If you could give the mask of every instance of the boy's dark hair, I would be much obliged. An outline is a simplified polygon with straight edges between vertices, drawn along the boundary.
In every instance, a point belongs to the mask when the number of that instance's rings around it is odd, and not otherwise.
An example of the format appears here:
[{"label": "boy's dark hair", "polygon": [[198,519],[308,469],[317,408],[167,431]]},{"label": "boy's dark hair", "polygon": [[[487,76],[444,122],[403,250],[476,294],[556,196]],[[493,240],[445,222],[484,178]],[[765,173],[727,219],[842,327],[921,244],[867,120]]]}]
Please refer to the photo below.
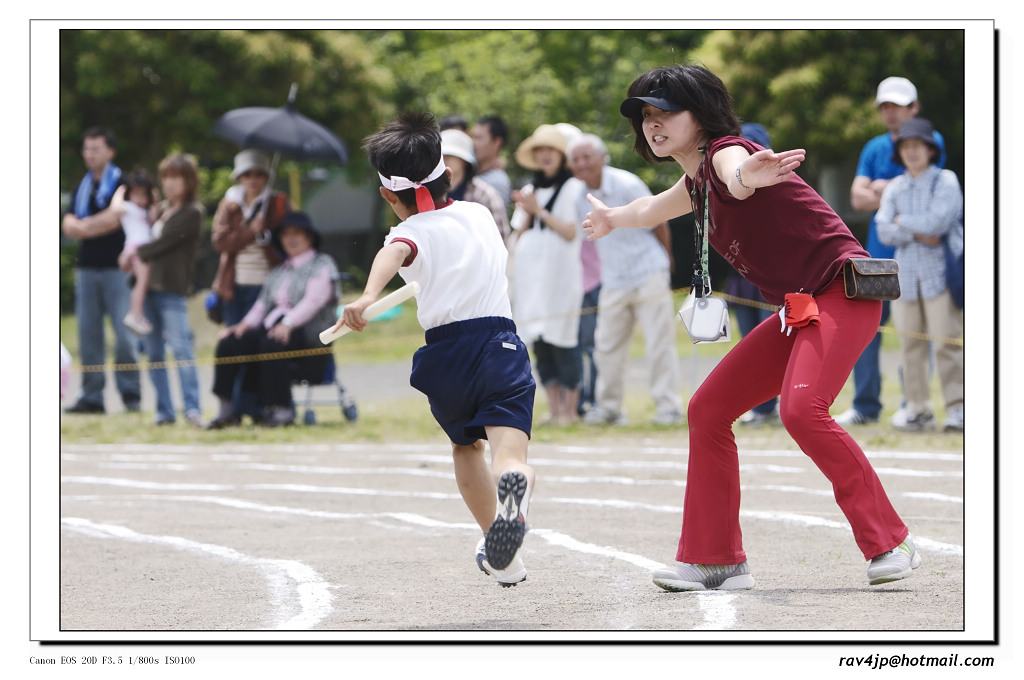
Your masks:
[{"label": "boy's dark hair", "polygon": [[[388,123],[377,133],[366,138],[363,147],[371,164],[378,173],[386,177],[401,176],[418,183],[430,175],[442,157],[440,131],[433,115],[429,113],[405,113]],[[435,203],[444,198],[450,189],[450,182],[447,171],[439,177],[425,185]],[[404,189],[395,193],[403,205],[411,207],[416,205],[415,189]]]},{"label": "boy's dark hair", "polygon": [[494,116],[483,116],[477,120],[477,124],[487,126],[492,137],[501,139],[504,147],[508,139],[508,128],[506,124],[500,117]]},{"label": "boy's dark hair", "polygon": [[[629,87],[627,97],[643,97],[660,90],[661,96],[682,106],[694,116],[710,140],[726,136],[741,136],[741,126],[733,107],[732,98],[722,80],[705,67],[693,64],[681,64],[656,68],[638,76]],[[662,158],[655,155],[649,145],[642,129],[643,116],[629,118],[635,133],[634,151],[648,162],[662,162],[674,160],[668,157]]]},{"label": "boy's dark hair", "polygon": [[104,127],[98,126],[94,126],[87,129],[83,134],[83,140],[86,139],[100,137],[104,138],[106,145],[111,149],[116,149],[116,139],[112,131]]},{"label": "boy's dark hair", "polygon": [[155,183],[148,173],[141,167],[136,166],[124,179],[124,183],[126,187],[126,198],[134,188],[141,188],[145,190],[147,198],[147,202],[143,207],[149,208],[153,202]]}]

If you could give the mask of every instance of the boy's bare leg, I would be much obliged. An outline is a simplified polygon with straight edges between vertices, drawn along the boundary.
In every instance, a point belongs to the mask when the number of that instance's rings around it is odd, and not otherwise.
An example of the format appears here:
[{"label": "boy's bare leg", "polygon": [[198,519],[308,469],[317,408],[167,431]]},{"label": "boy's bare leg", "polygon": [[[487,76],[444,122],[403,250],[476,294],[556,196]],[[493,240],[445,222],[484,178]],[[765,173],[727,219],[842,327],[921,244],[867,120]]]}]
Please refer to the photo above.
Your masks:
[{"label": "boy's bare leg", "polygon": [[489,565],[499,570],[520,570],[525,579],[525,570],[518,555],[526,530],[526,515],[534,484],[534,471],[526,462],[528,437],[524,431],[508,427],[487,427],[487,434],[492,453],[492,469],[497,477],[495,515],[485,535],[485,551]]},{"label": "boy's bare leg", "polygon": [[466,446],[452,444],[453,450],[454,471],[458,488],[468,508],[482,531],[486,531],[494,517],[496,480],[484,456],[484,442],[478,439],[474,444]]},{"label": "boy's bare leg", "polygon": [[535,475],[533,468],[526,464],[527,447],[529,439],[525,432],[515,428],[495,426],[486,428],[491,451],[491,465],[487,463],[484,454],[484,442],[480,439],[470,446],[453,445],[454,470],[458,488],[468,508],[482,530],[486,532],[494,518],[497,481],[505,471],[516,470],[523,473],[526,478],[529,490],[522,509],[525,516],[530,494],[533,490]]}]

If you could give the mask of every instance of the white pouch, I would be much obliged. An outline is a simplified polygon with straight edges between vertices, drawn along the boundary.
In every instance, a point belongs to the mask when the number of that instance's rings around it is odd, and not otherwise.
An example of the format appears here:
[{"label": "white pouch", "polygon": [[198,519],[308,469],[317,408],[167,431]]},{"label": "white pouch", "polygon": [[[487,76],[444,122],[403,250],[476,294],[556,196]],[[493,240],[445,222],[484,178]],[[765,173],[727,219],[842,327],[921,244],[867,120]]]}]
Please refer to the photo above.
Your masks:
[{"label": "white pouch", "polygon": [[725,300],[721,298],[707,296],[698,298],[691,293],[687,298],[678,313],[693,343],[729,342],[731,338],[731,327],[727,304]]}]

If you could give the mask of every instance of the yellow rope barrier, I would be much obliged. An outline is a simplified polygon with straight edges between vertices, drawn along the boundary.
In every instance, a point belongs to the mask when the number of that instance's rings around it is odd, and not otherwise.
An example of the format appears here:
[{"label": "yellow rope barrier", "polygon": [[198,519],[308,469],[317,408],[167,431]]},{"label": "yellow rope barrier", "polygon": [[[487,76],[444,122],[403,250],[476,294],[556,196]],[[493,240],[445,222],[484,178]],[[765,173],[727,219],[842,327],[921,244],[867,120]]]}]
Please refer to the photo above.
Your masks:
[{"label": "yellow rope barrier", "polygon": [[[242,363],[296,358],[333,353],[332,345],[319,348],[315,348],[239,356],[213,358],[209,360],[166,361],[143,364],[85,365],[76,367],[82,372],[99,372],[107,370],[139,370],[143,368],[154,369],[193,365],[198,366],[225,363]],[[964,345],[963,338],[937,338],[926,334],[901,331],[887,326],[880,326],[878,332],[960,346]],[[732,304],[738,304],[776,312],[780,307],[765,302],[746,299],[723,293],[715,293],[715,297],[720,297]],[[396,338],[384,339],[366,344],[376,347],[407,342],[414,336],[404,336]],[[600,312],[598,307],[580,308],[578,316]],[[672,290],[672,295],[689,294],[690,288]],[[536,317],[528,321],[546,320],[556,317]]]}]

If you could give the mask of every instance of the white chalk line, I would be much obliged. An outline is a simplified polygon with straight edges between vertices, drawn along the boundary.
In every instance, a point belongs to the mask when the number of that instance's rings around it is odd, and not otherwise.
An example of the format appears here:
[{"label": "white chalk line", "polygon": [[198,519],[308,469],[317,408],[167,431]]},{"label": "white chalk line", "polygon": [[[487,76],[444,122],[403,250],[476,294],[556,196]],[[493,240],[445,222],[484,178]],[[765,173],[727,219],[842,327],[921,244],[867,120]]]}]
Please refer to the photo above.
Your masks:
[{"label": "white chalk line", "polygon": [[[198,542],[176,536],[142,534],[118,525],[96,523],[83,518],[66,517],[61,520],[63,527],[92,537],[104,539],[118,539],[133,542],[160,544],[191,552],[208,555],[243,565],[256,567],[268,582],[271,602],[278,604],[275,618],[278,622],[275,628],[282,630],[307,630],[313,628],[333,611],[329,586],[315,571],[303,563],[293,560],[256,558],[224,546]],[[289,615],[296,608],[293,604],[297,599],[298,613]],[[295,596],[288,596],[294,590]]]},{"label": "white chalk line", "polygon": [[[582,553],[602,555],[650,570],[665,567],[662,563],[614,548],[585,543],[561,533],[534,528],[531,532],[551,543]],[[698,629],[720,630],[735,626],[736,610],[732,602],[736,594],[711,591],[707,593],[696,593],[705,621]],[[474,524],[453,525],[410,513],[380,513],[347,515],[289,508],[286,512],[339,519],[383,517],[424,525],[479,530]],[[741,517],[850,530],[846,524],[815,516],[757,511],[741,511]],[[562,498],[547,501],[665,512],[681,513],[681,507],[633,503],[628,501]],[[335,468],[319,466],[281,466],[255,463],[238,467],[320,474],[373,474],[379,472],[355,468]],[[291,490],[309,492],[374,494],[369,490],[303,485],[246,485],[246,488]],[[962,455],[906,452],[869,452],[868,457],[916,460],[943,460],[962,461]],[[961,556],[963,547],[916,536],[915,541],[920,549]],[[599,477],[562,477],[561,481],[572,483],[591,483],[636,484],[632,478],[603,476]],[[762,485],[742,488],[830,496],[832,491],[789,486]],[[672,462],[654,465],[631,461],[626,464],[597,464],[596,467],[655,468],[685,469],[686,465]],[[535,465],[595,467],[595,461],[538,460],[535,456],[531,461]],[[384,474],[408,474],[454,478],[449,473],[388,467]],[[763,470],[787,473],[804,473],[806,469],[774,465],[746,465],[747,471]],[[943,495],[911,492],[903,495],[920,499],[963,503],[962,499]],[[800,451],[757,451],[740,454],[768,457],[804,457]],[[222,499],[203,499],[238,508],[261,509],[258,504]],[[686,455],[686,450],[657,447],[640,451],[651,454]],[[601,450],[583,447],[556,447],[567,452],[622,453],[613,449]],[[962,477],[962,472],[917,471],[922,477],[937,476]],[[418,456],[420,461],[448,464],[450,456]],[[898,468],[885,468],[885,473],[906,476],[914,475],[915,471]],[[425,495],[405,492],[377,492],[376,495],[420,497]],[[322,450],[344,449],[365,452],[366,447],[355,445],[344,447],[330,445]],[[413,446],[397,447],[410,451],[435,451],[436,446]],[[454,494],[428,494],[432,498],[459,498]],[[282,506],[264,506],[265,511],[283,511]],[[235,461],[249,460],[245,455],[234,455]],[[310,447],[303,447],[303,453],[311,453]],[[181,500],[198,500],[193,497],[185,497]],[[256,453],[262,447],[251,447]]]},{"label": "white chalk line", "polygon": [[[380,445],[334,443],[293,445],[287,444],[243,444],[232,443],[215,445],[119,444],[61,444],[61,454],[89,453],[121,454],[133,452],[150,459],[163,454],[175,454],[182,455],[211,452],[222,459],[243,459],[266,452],[315,454],[334,453],[355,453],[364,454]],[[925,451],[921,452],[864,450],[868,459],[922,460],[963,462],[963,453]],[[591,446],[577,445],[531,444],[530,452],[553,454],[622,455],[622,446]],[[687,457],[688,447],[638,446],[629,445],[630,454],[677,457]],[[797,449],[747,449],[740,445],[740,457],[786,457],[805,458],[805,454]],[[427,453],[436,452],[446,447],[433,444],[399,444],[385,444],[389,451],[408,453]],[[222,452],[228,446],[233,453]]]}]

